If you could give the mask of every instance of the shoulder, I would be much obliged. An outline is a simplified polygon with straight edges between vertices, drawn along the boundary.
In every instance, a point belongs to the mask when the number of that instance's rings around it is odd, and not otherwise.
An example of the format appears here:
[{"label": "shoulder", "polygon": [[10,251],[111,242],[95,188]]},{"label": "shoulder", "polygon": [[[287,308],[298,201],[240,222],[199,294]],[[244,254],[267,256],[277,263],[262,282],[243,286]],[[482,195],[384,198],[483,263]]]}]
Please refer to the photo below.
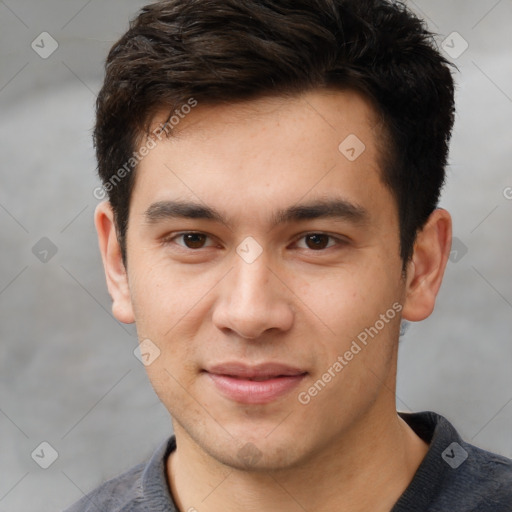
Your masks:
[{"label": "shoulder", "polygon": [[420,413],[400,413],[400,415],[416,433],[422,439],[429,444],[429,449],[418,469],[411,483],[397,503],[392,512],[408,512],[412,509],[431,512],[475,512],[512,512],[512,460],[500,455],[485,450],[464,441],[449,421],[441,415],[428,411]]},{"label": "shoulder", "polygon": [[457,498],[457,503],[461,506],[461,510],[465,510],[464,505],[470,510],[478,504],[478,512],[512,512],[512,460],[506,457],[483,449],[463,440],[448,421],[442,417],[438,417],[440,426],[444,424],[445,432],[451,432],[450,437],[445,442],[441,456],[443,460],[445,469],[442,487],[446,489],[447,495],[451,494]]},{"label": "shoulder", "polygon": [[119,476],[106,482],[90,493],[85,496],[64,512],[98,512],[98,510],[106,512],[128,512],[137,510],[137,504],[142,498],[142,475],[145,468],[145,464],[140,464]]},{"label": "shoulder", "polygon": [[[458,467],[453,468],[446,474],[446,482],[447,486],[457,490],[461,502],[473,506],[478,505],[479,512],[512,512],[512,460],[503,456],[485,450],[462,441],[459,450],[465,459]],[[444,456],[451,455],[451,451]]]},{"label": "shoulder", "polygon": [[158,510],[170,512],[176,512],[176,508],[171,496],[167,481],[166,468],[166,461],[168,456],[176,447],[175,437],[173,436],[158,448],[147,462],[136,466],[119,476],[105,483],[81,499],[64,512],[141,512],[149,510]]}]

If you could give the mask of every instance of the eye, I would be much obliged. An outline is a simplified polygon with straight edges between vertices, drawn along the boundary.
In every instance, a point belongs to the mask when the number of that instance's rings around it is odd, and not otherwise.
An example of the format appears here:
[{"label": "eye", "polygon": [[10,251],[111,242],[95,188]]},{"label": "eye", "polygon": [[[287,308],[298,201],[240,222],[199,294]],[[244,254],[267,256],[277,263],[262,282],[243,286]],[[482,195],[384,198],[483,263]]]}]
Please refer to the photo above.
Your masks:
[{"label": "eye", "polygon": [[[193,232],[188,232],[175,235],[172,238],[168,239],[168,242],[175,241],[179,245],[188,249],[201,249],[213,245],[213,242],[211,241],[209,236],[203,233]],[[209,241],[211,243],[206,243]]]},{"label": "eye", "polygon": [[331,247],[337,244],[342,243],[342,241],[337,239],[332,236],[326,234],[320,233],[310,233],[300,238],[297,244],[298,247],[304,249],[309,249],[313,250],[318,251]]}]

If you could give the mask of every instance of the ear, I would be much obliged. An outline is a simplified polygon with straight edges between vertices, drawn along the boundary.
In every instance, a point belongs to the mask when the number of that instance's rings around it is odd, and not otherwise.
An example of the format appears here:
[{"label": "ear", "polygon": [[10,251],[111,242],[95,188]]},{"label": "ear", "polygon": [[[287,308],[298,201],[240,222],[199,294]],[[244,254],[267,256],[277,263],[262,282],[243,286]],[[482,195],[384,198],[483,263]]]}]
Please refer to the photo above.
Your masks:
[{"label": "ear", "polygon": [[452,229],[451,215],[445,210],[437,208],[430,216],[422,230],[417,234],[412,259],[407,266],[406,286],[404,306],[402,314],[403,318],[410,321],[420,321],[428,317],[434,309],[435,301],[440,287],[451,249]]},{"label": "ear", "polygon": [[113,301],[112,310],[114,317],[121,322],[126,323],[134,323],[134,317],[128,280],[126,269],[122,259],[120,246],[118,240],[113,211],[109,202],[102,202],[97,207],[95,213],[95,224],[98,236],[99,245],[105,272],[107,285],[109,293]]}]

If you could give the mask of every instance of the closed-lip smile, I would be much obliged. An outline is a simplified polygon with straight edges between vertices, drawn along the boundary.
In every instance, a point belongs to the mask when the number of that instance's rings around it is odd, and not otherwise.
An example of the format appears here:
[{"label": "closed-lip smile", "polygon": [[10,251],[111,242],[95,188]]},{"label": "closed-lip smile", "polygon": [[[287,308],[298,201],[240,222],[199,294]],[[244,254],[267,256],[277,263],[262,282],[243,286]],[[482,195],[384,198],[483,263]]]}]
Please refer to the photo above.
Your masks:
[{"label": "closed-lip smile", "polygon": [[236,402],[248,404],[263,404],[271,402],[285,395],[299,384],[306,375],[307,371],[286,364],[271,362],[254,365],[248,365],[242,362],[227,362],[213,365],[204,370],[217,389],[224,396]]}]

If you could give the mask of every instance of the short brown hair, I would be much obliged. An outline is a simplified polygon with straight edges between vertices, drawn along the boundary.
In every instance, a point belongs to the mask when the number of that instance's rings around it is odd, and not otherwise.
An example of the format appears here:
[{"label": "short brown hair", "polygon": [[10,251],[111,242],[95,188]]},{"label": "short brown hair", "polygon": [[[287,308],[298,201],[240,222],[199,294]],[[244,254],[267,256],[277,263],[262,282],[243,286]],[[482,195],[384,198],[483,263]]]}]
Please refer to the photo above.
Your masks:
[{"label": "short brown hair", "polygon": [[444,180],[449,144],[454,117],[454,86],[449,64],[439,52],[430,33],[422,22],[401,3],[385,0],[165,0],[146,6],[132,22],[128,31],[112,48],[107,59],[105,80],[97,100],[97,116],[94,134],[99,174],[108,191],[115,216],[118,235],[126,264],[125,237],[134,178],[133,171],[113,186],[110,180],[129,161],[157,110],[168,108],[171,113],[192,98],[199,103],[216,104],[246,100],[267,95],[292,95],[320,88],[356,89],[369,97],[382,117],[391,145],[382,173],[383,180],[391,189],[398,204],[401,254],[404,264],[411,257],[416,234],[436,207]]}]

